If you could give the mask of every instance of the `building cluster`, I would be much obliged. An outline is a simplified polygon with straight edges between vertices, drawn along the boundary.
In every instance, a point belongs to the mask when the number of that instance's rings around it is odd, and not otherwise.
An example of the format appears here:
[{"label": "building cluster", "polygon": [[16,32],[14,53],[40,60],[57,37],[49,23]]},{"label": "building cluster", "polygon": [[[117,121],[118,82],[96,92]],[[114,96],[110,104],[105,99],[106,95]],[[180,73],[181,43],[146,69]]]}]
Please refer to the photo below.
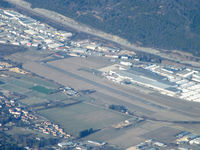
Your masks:
[{"label": "building cluster", "polygon": [[63,92],[65,94],[68,96],[79,96],[79,94],[74,88],[70,87],[63,87],[65,88],[60,88]]},{"label": "building cluster", "polygon": [[193,145],[200,146],[200,135],[190,133],[190,132],[185,131],[183,132],[182,132],[176,136],[178,139],[176,141],[177,144],[184,144]]},{"label": "building cluster", "polygon": [[[145,87],[158,91],[163,94],[179,98],[190,101],[200,102],[200,72],[191,68],[170,66],[171,65],[163,65],[155,63],[144,63],[138,59],[135,52],[124,50],[117,48],[108,47],[102,44],[88,40],[81,40],[75,41],[69,40],[73,33],[54,29],[48,25],[39,22],[31,18],[11,10],[0,10],[0,43],[31,47],[40,50],[49,50],[53,52],[52,56],[59,58],[64,58],[69,56],[78,57],[99,56],[108,58],[116,64],[100,69],[102,75],[108,79],[120,84],[125,84],[129,86],[134,85]],[[21,121],[30,128],[43,133],[57,137],[65,138],[65,141],[58,143],[58,147],[63,148],[86,149],[89,147],[102,147],[106,144],[93,141],[85,141],[79,142],[70,140],[71,135],[64,132],[64,130],[58,125],[43,119],[36,115],[32,112],[20,106],[16,99],[18,97],[8,91],[6,95],[0,95],[0,109],[6,108],[11,116]],[[200,135],[195,135],[189,132],[182,132],[176,136],[177,138],[175,142],[177,149],[187,149],[200,146]],[[167,149],[168,145],[164,143],[151,139],[130,148],[131,149]],[[4,61],[0,61],[0,71],[8,70],[9,71],[22,74],[27,74],[28,72],[10,63]],[[124,128],[139,122],[144,121],[140,118],[136,118],[136,120],[132,121],[127,120],[118,124],[113,126],[116,129]],[[79,94],[77,91],[70,87],[65,87],[60,89],[68,96],[78,96]],[[4,127],[4,124],[0,123],[0,127]],[[130,114],[128,111],[124,111],[124,113]]]},{"label": "building cluster", "polygon": [[7,44],[18,45],[30,47],[38,49],[43,49],[50,50],[53,52],[52,56],[60,58],[64,58],[70,56],[78,57],[97,56],[103,56],[109,58],[126,60],[131,57],[135,55],[135,52],[125,50],[121,50],[117,48],[107,47],[102,44],[88,40],[81,40],[75,41],[69,40],[73,33],[59,30],[55,29],[46,24],[41,23],[29,17],[23,15],[17,12],[10,10],[0,10],[0,18],[1,22],[0,27],[0,43]]},{"label": "building cluster", "polygon": [[[18,100],[22,98],[21,96],[16,93],[11,92],[7,90],[0,90],[0,109],[1,111],[0,114],[2,118],[6,117],[1,115],[1,113],[5,114],[5,112],[8,119],[8,121],[6,122],[0,122],[0,131],[5,131],[12,130],[12,128],[16,126],[21,127],[23,126],[32,130],[46,134],[50,136],[54,136],[55,138],[59,138],[59,141],[63,139],[63,142],[58,143],[56,147],[60,149],[64,148],[79,149],[98,148],[102,148],[105,144],[106,143],[101,143],[94,141],[81,141],[73,140],[73,137],[69,134],[64,131],[60,126],[50,121],[44,119],[32,111],[20,104]],[[77,96],[78,92],[74,89],[70,87],[64,87],[60,89],[68,95],[71,96]],[[6,67],[12,67],[12,64],[5,62],[1,61],[0,65],[6,69]],[[31,150],[32,148],[26,146],[25,149],[29,149]],[[10,121],[9,118],[13,118]]]},{"label": "building cluster", "polygon": [[[8,131],[12,129],[13,127],[18,126],[25,127],[35,131],[43,133],[58,138],[60,142],[56,146],[55,144],[54,148],[59,149],[63,149],[67,148],[72,149],[81,149],[79,150],[96,149],[96,148],[100,149],[106,145],[106,143],[101,143],[94,141],[83,141],[73,140],[73,137],[69,134],[65,133],[63,129],[58,125],[46,120],[44,120],[38,116],[37,116],[32,112],[28,110],[23,107],[21,107],[17,100],[19,97],[13,93],[3,90],[5,91],[1,91],[0,100],[0,108],[1,112],[0,113],[1,117],[5,117],[1,123],[0,121],[0,132],[3,131]],[[35,148],[33,148],[26,146],[23,148],[31,150]],[[10,120],[9,117],[14,117],[15,119]],[[40,137],[36,137],[37,140],[40,140]],[[6,122],[5,118],[9,118]]]},{"label": "building cluster", "polygon": [[8,70],[9,71],[21,74],[28,74],[28,72],[20,68],[15,65],[12,64],[5,61],[0,61],[0,71],[4,71]]},{"label": "building cluster", "polygon": [[88,140],[88,141],[86,140],[84,141],[63,141],[59,143],[58,142],[58,146],[61,148],[65,148],[63,149],[68,148],[66,149],[80,150],[95,149],[108,149],[107,147],[107,143],[103,142],[100,142]]},{"label": "building cluster", "polygon": [[72,33],[68,32],[55,30],[55,29],[45,24],[43,24],[29,17],[23,15],[17,12],[9,10],[0,10],[0,18],[1,22],[0,27],[0,34],[1,32],[0,39],[0,43],[18,45],[22,45],[31,47],[35,47],[39,49],[48,49],[52,50],[61,48],[66,45],[64,44],[72,35]]},{"label": "building cluster", "polygon": [[117,62],[113,65],[109,66],[99,69],[99,71],[101,71],[103,76],[108,79],[121,84],[131,85],[135,85],[149,88],[157,91],[165,95],[166,95],[186,100],[190,101],[199,102],[200,102],[200,72],[196,70],[190,68],[182,67],[178,67],[166,65],[156,64],[152,64],[140,62],[139,63],[134,61],[127,60],[127,61],[122,60]]},{"label": "building cluster", "polygon": [[149,149],[154,150],[163,149],[172,149],[183,150],[198,149],[200,145],[200,135],[194,134],[187,131],[183,131],[174,136],[177,138],[171,143],[166,143],[160,142],[154,139],[147,140],[135,146],[129,148],[126,150],[144,150]]},{"label": "building cluster", "polygon": [[[70,56],[80,57],[95,56],[99,56],[106,57],[119,64],[117,70],[116,68],[108,70],[104,72],[104,76],[109,79],[119,83],[124,83],[128,84],[130,83],[150,88],[159,91],[160,93],[190,101],[200,102],[200,72],[192,69],[186,68],[182,68],[171,66],[164,66],[156,64],[147,64],[145,63],[139,66],[148,72],[146,72],[146,75],[139,73],[139,76],[129,69],[135,65],[134,63],[140,60],[136,57],[136,53],[126,50],[121,50],[117,48],[107,47],[102,44],[88,40],[84,40],[74,41],[68,39],[72,36],[72,33],[64,31],[57,30],[45,24],[39,22],[29,17],[23,15],[17,12],[9,10],[0,10],[0,17],[1,21],[0,28],[1,35],[0,36],[0,43],[7,43],[15,45],[23,45],[31,47],[35,47],[38,49],[42,49],[53,50],[52,56],[60,58],[64,58]],[[9,70],[19,73],[25,74],[26,72],[16,67],[14,67]],[[70,95],[75,94],[73,90],[66,90],[65,92]],[[157,78],[151,76],[151,72],[157,75]],[[6,66],[0,64],[0,69],[2,69]],[[160,80],[160,76],[165,77]]]},{"label": "building cluster", "polygon": [[173,88],[175,85],[175,84],[171,82],[166,80],[164,77],[157,74],[153,74],[153,73],[148,71],[142,67],[141,66],[139,67],[133,66],[134,64],[131,66],[120,63],[121,64],[115,64],[101,69],[99,70],[103,72],[103,76],[104,76],[108,79],[121,84],[125,84],[130,86],[133,85],[141,86],[153,89],[160,92],[161,93],[166,94],[170,96],[174,96],[176,94],[173,90]]},{"label": "building cluster", "polygon": [[112,59],[118,59],[122,61],[121,63],[129,65],[131,64],[122,60],[126,60],[133,57],[137,53],[126,50],[120,50],[119,48],[107,47],[100,43],[95,42],[88,40],[81,40],[75,41],[69,40],[72,35],[72,33],[64,31],[57,30],[53,28],[46,24],[41,23],[29,17],[23,15],[17,12],[10,10],[0,10],[0,18],[1,22],[0,27],[0,43],[25,46],[32,47],[38,49],[43,49],[52,50],[54,57],[64,58],[68,56],[82,57],[93,56],[101,56],[106,57]]},{"label": "building cluster", "polygon": [[78,41],[71,41],[69,45],[70,47],[70,51],[69,55],[74,56],[80,56],[84,57],[91,56],[100,56],[110,58],[118,58],[123,54],[119,54],[119,53],[121,50],[117,48],[108,47],[96,42],[93,42],[89,40],[82,40]]},{"label": "building cluster", "polygon": [[49,121],[41,121],[40,123],[36,123],[34,127],[35,128],[33,129],[46,134],[50,134],[54,136],[60,136],[58,137],[68,138],[72,136],[70,134],[66,134],[63,129],[58,126],[58,125],[53,123]]},{"label": "building cluster", "polygon": [[[15,118],[20,119],[24,122],[28,124],[32,123],[31,122],[31,120],[35,120],[38,119],[36,116],[27,111],[22,109],[22,108],[18,106],[19,107],[14,107],[9,108],[9,113],[13,115]],[[15,102],[16,101],[11,100],[10,103],[11,101],[11,106],[13,106],[13,105],[15,106]]]},{"label": "building cluster", "polygon": [[[67,55],[81,57],[86,57],[90,55],[99,56],[108,56],[115,55],[113,54],[119,50],[117,50],[109,47],[105,47],[100,44],[93,42],[89,40],[73,41],[69,40],[73,33],[54,29],[48,25],[41,23],[29,17],[23,15],[17,12],[10,10],[0,10],[0,18],[1,22],[0,27],[0,43],[6,44],[19,45],[31,47],[35,47],[37,49],[45,49],[55,51],[57,52],[53,55],[56,57],[64,58]],[[58,52],[65,52],[63,53],[57,53]]]},{"label": "building cluster", "polygon": [[32,112],[29,111],[20,105],[13,97],[11,98],[9,97],[10,93],[12,96],[13,94],[8,91],[4,91],[4,92],[9,93],[7,97],[6,97],[3,95],[1,95],[0,100],[0,107],[1,109],[5,107],[7,108],[10,115],[17,119],[18,121],[22,121],[24,124],[28,125],[29,128],[33,129],[46,134],[52,135],[57,137],[68,138],[70,137],[70,135],[65,133],[63,129],[59,127],[60,126],[49,121],[44,120],[39,117]]},{"label": "building cluster", "polygon": [[5,91],[1,91],[0,104],[0,108],[6,110],[7,110],[8,114],[10,114],[10,116],[13,116],[16,120],[21,121],[24,123],[29,125],[34,120],[38,119],[37,117],[24,108],[19,105],[16,99],[19,98],[18,96],[13,93],[12,93],[8,91],[4,90]]},{"label": "building cluster", "polygon": [[200,76],[200,72],[196,70],[184,67],[175,67],[163,66],[152,64],[154,65],[149,65],[144,68],[154,73],[158,74],[165,77],[168,81],[175,83],[176,86],[173,88],[176,89],[175,94],[176,92],[176,96],[182,99],[190,101],[200,102],[200,80],[199,82]]},{"label": "building cluster", "polygon": [[200,135],[191,133],[187,131],[184,131],[175,136],[177,137],[177,138],[175,142],[178,146],[179,149],[181,150],[194,149],[198,149],[200,146]]},{"label": "building cluster", "polygon": [[147,149],[151,150],[166,149],[167,149],[167,145],[161,142],[151,139],[149,140],[147,140],[135,146],[128,148],[126,149],[129,150],[147,150]]}]

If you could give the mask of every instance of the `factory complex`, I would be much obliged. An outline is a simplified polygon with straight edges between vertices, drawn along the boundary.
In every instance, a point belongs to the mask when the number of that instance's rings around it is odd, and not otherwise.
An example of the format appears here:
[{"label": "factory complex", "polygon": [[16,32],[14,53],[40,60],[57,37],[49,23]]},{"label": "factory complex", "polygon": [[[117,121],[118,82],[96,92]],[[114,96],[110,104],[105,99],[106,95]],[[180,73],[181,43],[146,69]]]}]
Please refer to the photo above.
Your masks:
[{"label": "factory complex", "polygon": [[170,66],[164,66],[156,64],[145,64],[139,65],[132,63],[130,66],[129,62],[125,63],[125,62],[119,64],[117,64],[103,68],[100,69],[100,70],[106,78],[115,82],[122,84],[131,85],[136,85],[146,87],[158,91],[163,94],[166,95],[174,97],[183,99],[189,101],[200,102],[200,75],[199,71],[187,68],[183,68],[181,67],[177,68]]}]

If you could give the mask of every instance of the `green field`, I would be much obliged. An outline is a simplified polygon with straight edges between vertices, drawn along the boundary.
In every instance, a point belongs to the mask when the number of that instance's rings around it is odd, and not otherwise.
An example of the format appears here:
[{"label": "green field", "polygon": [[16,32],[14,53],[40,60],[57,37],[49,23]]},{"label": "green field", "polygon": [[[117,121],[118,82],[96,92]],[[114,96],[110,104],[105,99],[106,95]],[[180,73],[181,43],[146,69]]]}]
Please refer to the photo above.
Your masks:
[{"label": "green field", "polygon": [[15,86],[21,87],[27,89],[32,87],[33,85],[34,87],[34,84],[23,80],[18,79],[14,79],[9,81],[8,82],[8,83],[13,84]]},{"label": "green field", "polygon": [[42,86],[49,87],[55,89],[60,87],[60,86],[52,81],[51,81],[44,79],[41,78],[36,76],[24,76],[20,79],[28,82],[29,82],[33,84],[39,85]]},{"label": "green field", "polygon": [[28,89],[30,90],[26,93],[24,94],[27,95],[29,97],[35,97],[43,99],[46,99],[46,94],[40,92],[34,91],[36,90],[32,90]]},{"label": "green field", "polygon": [[41,86],[48,87],[54,89],[56,89],[60,87],[61,86],[52,81],[36,76],[30,75],[26,75],[18,74],[11,72],[7,72],[5,73],[9,75],[10,76],[12,77],[0,77],[1,82],[2,81],[5,81],[10,83],[14,83],[16,82],[18,84],[22,85],[23,83],[28,86],[40,85]]},{"label": "green field", "polygon": [[105,128],[122,121],[128,119],[128,117],[120,114],[91,105],[82,103],[70,106],[61,108],[55,108],[39,111],[40,114],[56,123],[61,125],[61,127],[65,129],[65,131],[75,136],[79,136],[79,132],[83,130],[92,128],[95,129],[101,129]]},{"label": "green field", "polygon": [[60,92],[59,93],[55,93],[48,95],[45,96],[46,99],[53,101],[59,101],[62,100],[60,101],[65,100],[67,99],[67,97],[64,93]]},{"label": "green field", "polygon": [[[95,133],[90,135],[87,137],[85,137],[85,139],[90,140],[99,141],[103,141],[101,142],[105,141],[108,141],[114,139],[116,137],[118,137],[124,134],[124,132],[127,132],[128,130],[128,128],[126,128],[119,130],[112,128],[108,128],[110,129],[106,129]],[[131,138],[130,140],[132,140]]]},{"label": "green field", "polygon": [[54,91],[54,90],[46,88],[47,87],[40,86],[36,85],[38,86],[34,86],[29,89],[42,93],[47,94],[49,94]]},{"label": "green field", "polygon": [[[16,92],[22,94],[33,96],[37,95],[38,98],[43,98],[47,99],[49,97],[45,98],[45,97],[56,89],[60,87],[61,86],[57,84],[48,80],[40,78],[40,77],[28,75],[21,75],[10,72],[6,72],[7,74],[11,76],[12,77],[0,77],[0,84],[4,90],[5,89],[8,90],[12,92]],[[64,97],[63,95],[59,96],[59,93],[56,97],[56,95],[54,96],[60,100],[64,99],[63,97]],[[55,99],[53,94],[53,98],[50,97],[49,99]],[[59,98],[60,96],[60,99]]]},{"label": "green field", "polygon": [[44,103],[49,101],[48,100],[40,98],[34,97],[28,97],[30,98],[26,98],[19,101],[23,103],[31,106],[32,105]]},{"label": "green field", "polygon": [[11,92],[15,92],[21,94],[23,94],[29,91],[30,90],[19,86],[13,85],[15,84],[11,84],[7,83],[9,84],[5,84],[1,86],[1,88],[7,90]]}]

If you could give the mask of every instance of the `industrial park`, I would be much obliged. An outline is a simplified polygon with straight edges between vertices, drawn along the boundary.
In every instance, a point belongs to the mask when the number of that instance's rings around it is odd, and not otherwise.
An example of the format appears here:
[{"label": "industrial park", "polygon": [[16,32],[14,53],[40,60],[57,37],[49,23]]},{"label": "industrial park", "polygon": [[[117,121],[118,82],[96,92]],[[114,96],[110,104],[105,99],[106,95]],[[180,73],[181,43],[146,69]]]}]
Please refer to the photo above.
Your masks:
[{"label": "industrial park", "polygon": [[[41,22],[16,11],[7,9],[0,9],[0,44],[3,45],[17,47],[18,49],[25,48],[26,50],[2,56],[0,62],[0,114],[8,119],[0,121],[0,133],[2,133],[7,137],[16,135],[20,137],[22,133],[28,137],[30,141],[34,140],[36,145],[28,144],[24,139],[20,140],[26,144],[17,144],[25,149],[32,150],[34,147],[48,149],[114,149],[141,150],[151,149],[152,150],[177,149],[181,150],[192,149],[197,150],[200,146],[200,115],[200,73],[199,68],[171,61],[154,55],[147,55],[143,52],[130,50],[113,42],[97,38],[80,37],[82,33],[73,31],[59,30],[43,22]],[[48,145],[41,144],[43,140],[52,143]],[[0,147],[4,145],[0,142]]]},{"label": "industrial park", "polygon": [[[58,53],[52,54],[56,57],[64,58],[66,55],[78,57],[99,56],[110,58],[114,61],[119,63],[117,67],[119,71],[108,70],[107,72],[103,72],[104,74],[107,73],[106,78],[113,78],[117,82],[121,82],[125,79],[129,79],[135,84],[139,84],[146,87],[152,88],[166,95],[178,97],[185,100],[191,101],[200,102],[200,72],[196,70],[189,68],[183,67],[165,66],[156,64],[146,63],[141,64],[138,60],[136,54],[134,53],[129,54],[123,50],[103,46],[99,43],[91,42],[89,40],[77,41],[69,41],[73,33],[62,31],[58,31],[47,25],[43,24],[16,12],[5,10],[1,12],[1,29],[2,33],[0,42],[5,44],[20,45],[31,47],[38,49],[47,49],[52,51],[56,51]],[[144,76],[136,77],[130,74],[132,69],[134,74],[135,74],[134,70],[138,70],[137,67],[141,70],[139,74],[144,74]],[[115,75],[119,76],[119,78],[114,78]],[[131,67],[133,68],[128,72],[129,68]]]}]

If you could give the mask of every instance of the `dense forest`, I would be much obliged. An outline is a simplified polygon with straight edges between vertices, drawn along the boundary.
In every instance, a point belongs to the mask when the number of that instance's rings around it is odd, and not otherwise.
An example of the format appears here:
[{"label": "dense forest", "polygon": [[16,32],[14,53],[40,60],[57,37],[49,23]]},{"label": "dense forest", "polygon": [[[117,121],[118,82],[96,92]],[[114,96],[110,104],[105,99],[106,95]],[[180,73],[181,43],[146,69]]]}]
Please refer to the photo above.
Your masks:
[{"label": "dense forest", "polygon": [[32,3],[32,7],[37,7],[44,8],[55,11],[83,23],[95,28],[105,31],[105,32],[114,34],[126,39],[133,43],[137,43],[138,45],[158,48],[171,49],[177,49],[193,53],[195,55],[200,55],[200,0],[41,0],[25,0],[28,2]]}]

